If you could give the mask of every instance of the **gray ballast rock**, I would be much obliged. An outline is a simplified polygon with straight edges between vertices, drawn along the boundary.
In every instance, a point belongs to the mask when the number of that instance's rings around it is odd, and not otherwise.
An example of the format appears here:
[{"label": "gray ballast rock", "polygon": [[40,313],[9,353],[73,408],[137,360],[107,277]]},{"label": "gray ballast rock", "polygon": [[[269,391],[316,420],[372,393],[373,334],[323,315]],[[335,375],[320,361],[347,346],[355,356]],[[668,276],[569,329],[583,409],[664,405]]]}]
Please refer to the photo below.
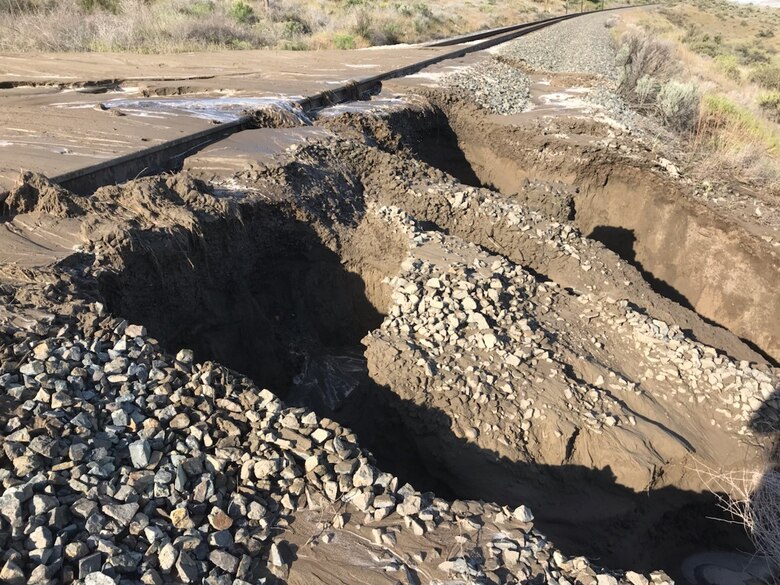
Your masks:
[{"label": "gray ballast rock", "polygon": [[[286,408],[276,396],[217,364],[195,364],[191,352],[180,352],[173,361],[139,328],[117,319],[106,319],[90,338],[73,335],[32,342],[0,334],[0,356],[5,356],[0,386],[13,403],[2,431],[0,538],[3,554],[0,575],[3,582],[25,584],[64,583],[270,583],[270,574],[284,579],[294,565],[280,531],[290,516],[303,510],[319,510],[338,502],[353,513],[337,515],[317,546],[329,546],[338,530],[397,517],[400,529],[377,528],[375,539],[390,550],[404,532],[418,538],[447,525],[466,532],[477,531],[487,518],[507,528],[488,545],[491,559],[469,556],[438,557],[439,571],[464,583],[481,583],[488,571],[509,567],[505,584],[547,573],[549,584],[568,585],[579,575],[594,585],[599,574],[583,559],[565,560],[532,526],[531,510],[462,502],[451,503],[418,491],[376,468],[371,455],[357,446],[353,433],[303,408]],[[401,562],[377,570],[403,570]],[[27,355],[19,365],[10,357]]]}]

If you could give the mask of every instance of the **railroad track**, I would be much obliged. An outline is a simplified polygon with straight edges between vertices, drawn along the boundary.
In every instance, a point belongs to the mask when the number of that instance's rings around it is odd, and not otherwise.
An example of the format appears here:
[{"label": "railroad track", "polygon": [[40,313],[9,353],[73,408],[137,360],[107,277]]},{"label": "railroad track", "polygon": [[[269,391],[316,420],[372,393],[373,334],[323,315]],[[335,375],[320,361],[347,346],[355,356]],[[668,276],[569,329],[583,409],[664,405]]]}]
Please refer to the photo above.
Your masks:
[{"label": "railroad track", "polygon": [[[185,157],[233,134],[254,127],[253,115],[247,114],[235,120],[115,158],[51,177],[52,181],[76,193],[87,194],[104,185],[123,182],[137,177],[179,168]],[[336,88],[292,101],[292,105],[299,107],[305,113],[342,103],[359,99],[380,89],[382,82],[414,74],[428,67],[444,61],[459,58],[471,53],[487,49],[560,22],[592,13],[593,12],[575,13],[537,21],[492,29],[436,41],[422,46],[428,48],[453,47],[452,50],[397,69],[392,69],[370,77],[354,80]],[[605,9],[611,12],[625,7]]]},{"label": "railroad track", "polygon": [[522,31],[526,29],[543,23],[547,26],[588,13],[572,13],[566,15],[524,23],[475,32],[430,42],[425,45],[427,47],[445,47],[469,43],[510,33]]}]

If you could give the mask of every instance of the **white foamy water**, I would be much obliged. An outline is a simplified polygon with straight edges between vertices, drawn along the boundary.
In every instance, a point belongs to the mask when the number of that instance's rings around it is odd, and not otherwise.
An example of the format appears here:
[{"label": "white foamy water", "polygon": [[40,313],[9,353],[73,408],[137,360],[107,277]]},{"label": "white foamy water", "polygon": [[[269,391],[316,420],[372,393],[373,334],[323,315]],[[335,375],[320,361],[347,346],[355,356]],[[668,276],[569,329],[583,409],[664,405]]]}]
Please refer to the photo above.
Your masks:
[{"label": "white foamy water", "polygon": [[124,112],[136,115],[158,116],[185,115],[220,122],[229,122],[238,119],[247,111],[257,110],[271,106],[278,106],[293,111],[293,103],[296,97],[261,97],[255,98],[239,97],[221,97],[217,98],[167,99],[116,99],[102,102],[107,109],[118,108]]}]

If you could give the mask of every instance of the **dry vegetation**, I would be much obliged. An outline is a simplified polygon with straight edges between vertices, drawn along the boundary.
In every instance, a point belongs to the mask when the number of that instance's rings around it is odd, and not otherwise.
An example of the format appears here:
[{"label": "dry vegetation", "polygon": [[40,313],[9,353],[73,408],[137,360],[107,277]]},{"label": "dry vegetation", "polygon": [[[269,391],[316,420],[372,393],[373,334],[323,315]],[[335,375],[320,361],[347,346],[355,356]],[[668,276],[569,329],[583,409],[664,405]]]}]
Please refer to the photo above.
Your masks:
[{"label": "dry vegetation", "polygon": [[[265,0],[0,0],[0,51],[10,52],[33,51],[106,51],[173,52],[219,49],[281,48],[294,50],[331,48],[351,49],[369,46],[413,42],[557,14],[581,5],[578,0],[515,0],[508,2],[493,0],[432,0],[400,2],[377,0],[270,0],[267,6]],[[593,0],[584,3],[591,6]]]},{"label": "dry vegetation", "polygon": [[[692,2],[670,2],[652,13],[626,15],[618,35],[619,63],[623,69],[619,90],[636,108],[656,115],[681,138],[680,143],[689,160],[693,176],[702,179],[740,180],[764,195],[780,196],[780,8],[738,5],[724,0],[696,0]],[[773,570],[780,574],[780,453],[775,451],[765,470],[727,476],[711,474],[713,487],[716,491],[728,487],[738,496],[723,502],[725,508],[749,530],[758,550],[769,562]]]},{"label": "dry vegetation", "polygon": [[[742,523],[750,533],[755,544],[758,555],[766,559],[775,578],[774,583],[780,582],[780,467],[774,465],[763,471],[745,471],[741,473],[722,474],[708,469],[700,473],[712,492],[718,495],[722,507],[737,521]],[[723,496],[724,492],[734,494],[729,498]]]},{"label": "dry vegetation", "polygon": [[652,13],[636,13],[623,19],[625,24],[619,32],[620,64],[624,67],[620,90],[636,107],[656,113],[670,128],[681,134],[693,171],[702,178],[734,178],[770,193],[780,194],[780,31],[780,9],[738,5],[724,0],[699,0],[685,3],[671,2]]}]

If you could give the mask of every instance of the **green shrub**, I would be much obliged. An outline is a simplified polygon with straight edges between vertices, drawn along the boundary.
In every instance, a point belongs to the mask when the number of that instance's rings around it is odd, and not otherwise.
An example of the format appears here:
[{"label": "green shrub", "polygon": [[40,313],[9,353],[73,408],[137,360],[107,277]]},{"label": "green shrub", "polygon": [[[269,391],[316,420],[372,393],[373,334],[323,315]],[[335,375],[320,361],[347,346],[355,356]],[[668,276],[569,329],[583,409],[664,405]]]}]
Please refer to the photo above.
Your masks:
[{"label": "green shrub", "polygon": [[286,40],[280,43],[279,48],[290,51],[306,51],[310,49],[310,44],[304,39],[296,39],[294,40]]},{"label": "green shrub", "polygon": [[728,78],[738,82],[742,80],[742,75],[737,58],[733,55],[721,55],[715,58],[715,62],[722,73]]},{"label": "green shrub", "polygon": [[780,122],[780,91],[774,91],[763,93],[758,96],[758,104],[770,119],[776,122]]},{"label": "green shrub", "polygon": [[766,89],[775,90],[780,90],[780,66],[774,65],[765,65],[754,68],[751,72],[749,77],[750,81],[755,83]]},{"label": "green shrub", "polygon": [[79,0],[80,4],[84,11],[88,12],[92,12],[96,10],[102,10],[116,14],[119,9],[119,4],[118,0]]},{"label": "green shrub", "polygon": [[698,26],[693,26],[688,28],[686,35],[682,38],[683,42],[689,46],[694,52],[714,58],[724,53],[724,49],[721,36],[719,34],[713,35],[701,31]]},{"label": "green shrub", "polygon": [[210,0],[196,0],[182,9],[181,10],[182,13],[194,16],[204,16],[213,12],[215,8],[214,2]]},{"label": "green shrub", "polygon": [[656,97],[656,107],[664,123],[671,128],[678,131],[689,131],[694,127],[698,117],[700,97],[696,84],[670,80],[661,86]]},{"label": "green shrub", "polygon": [[242,0],[234,0],[229,12],[230,16],[240,23],[248,24],[253,22],[256,20],[252,6]]},{"label": "green shrub", "polygon": [[307,24],[297,19],[288,20],[281,23],[282,29],[282,36],[286,39],[292,39],[309,34],[311,31]]},{"label": "green shrub", "polygon": [[350,34],[342,33],[338,33],[333,36],[333,44],[336,49],[345,50],[350,50],[356,48],[356,41],[354,36]]},{"label": "green shrub", "polygon": [[228,42],[227,47],[232,50],[249,50],[255,48],[255,47],[251,42],[239,39],[232,39]]},{"label": "green shrub", "polygon": [[748,44],[741,44],[735,48],[736,53],[741,63],[745,65],[762,64],[769,63],[770,59],[767,53],[763,48]]},{"label": "green shrub", "polygon": [[412,5],[406,4],[401,4],[396,6],[397,11],[404,16],[411,17],[418,15],[429,18],[433,18],[433,14],[430,8],[425,3],[417,3]]},{"label": "green shrub", "polygon": [[381,28],[381,32],[383,39],[383,44],[392,45],[400,43],[402,34],[400,26],[394,22],[385,22]]}]

